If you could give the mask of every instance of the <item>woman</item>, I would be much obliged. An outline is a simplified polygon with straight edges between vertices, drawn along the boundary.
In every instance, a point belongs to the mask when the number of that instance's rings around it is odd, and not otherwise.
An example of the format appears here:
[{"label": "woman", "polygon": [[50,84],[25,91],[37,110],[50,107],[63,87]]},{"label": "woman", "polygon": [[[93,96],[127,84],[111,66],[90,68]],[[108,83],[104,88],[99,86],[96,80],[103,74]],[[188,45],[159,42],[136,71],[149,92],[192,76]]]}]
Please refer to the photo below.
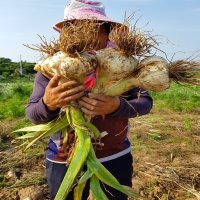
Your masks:
[{"label": "woman", "polygon": [[[26,109],[26,114],[33,123],[38,124],[45,123],[50,121],[58,116],[61,110],[61,108],[67,105],[72,101],[79,100],[83,112],[92,117],[91,122],[98,128],[100,132],[106,132],[106,136],[102,138],[103,147],[95,151],[96,155],[99,160],[118,180],[122,185],[132,186],[132,176],[133,170],[132,163],[131,146],[127,136],[129,132],[129,126],[128,119],[141,115],[147,114],[151,110],[152,104],[152,100],[148,93],[142,89],[138,88],[134,88],[125,94],[126,98],[118,97],[111,97],[100,94],[89,93],[88,96],[84,96],[85,86],[81,85],[75,81],[69,81],[62,84],[58,85],[60,77],[56,75],[50,80],[38,72],[35,79],[34,89]],[[118,24],[106,16],[103,4],[99,2],[95,2],[82,0],[72,0],[67,6],[64,13],[64,21],[61,22],[57,23],[54,27],[55,30],[60,31],[65,21],[70,21],[76,19],[91,19],[95,18],[102,24],[98,33],[99,44],[95,50],[103,49],[112,46],[108,38],[110,27]],[[49,187],[51,199],[54,199],[64,176],[67,170],[66,162],[67,158],[67,154],[62,145],[63,137],[62,133],[59,132],[52,135],[50,139],[46,153],[46,170],[47,180]],[[102,188],[109,199],[123,200],[127,199],[127,196],[116,190],[107,186],[103,186]],[[91,75],[87,77],[86,85],[92,85],[89,83],[94,83],[95,76]],[[84,190],[83,199],[87,199],[89,193],[88,184]],[[73,131],[69,133],[68,145],[73,142]],[[73,199],[73,191],[68,195],[67,199]]]}]

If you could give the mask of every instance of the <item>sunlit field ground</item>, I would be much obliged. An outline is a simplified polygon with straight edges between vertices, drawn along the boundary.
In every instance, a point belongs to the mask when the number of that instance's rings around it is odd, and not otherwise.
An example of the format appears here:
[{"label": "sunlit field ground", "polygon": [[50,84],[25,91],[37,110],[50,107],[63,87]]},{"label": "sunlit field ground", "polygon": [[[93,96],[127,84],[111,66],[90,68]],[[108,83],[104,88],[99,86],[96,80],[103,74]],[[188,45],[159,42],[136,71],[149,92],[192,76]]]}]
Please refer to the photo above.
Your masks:
[{"label": "sunlit field ground", "polygon": [[[179,86],[174,84],[171,88],[164,92],[160,93],[151,93],[154,100],[154,107],[149,115],[136,118],[130,120],[131,124],[131,132],[129,136],[132,143],[132,152],[134,159],[134,164],[133,187],[140,195],[149,199],[157,199],[168,200],[172,199],[183,200],[189,200],[196,199],[200,190],[200,118],[200,88],[196,87],[187,87]],[[27,196],[33,199],[49,199],[44,172],[44,158],[45,142],[39,142],[25,152],[23,150],[22,142],[15,139],[18,135],[12,133],[12,131],[25,126],[30,125],[30,123],[24,114],[26,104],[31,93],[33,84],[33,77],[23,77],[7,80],[0,82],[0,199],[25,199]]]}]

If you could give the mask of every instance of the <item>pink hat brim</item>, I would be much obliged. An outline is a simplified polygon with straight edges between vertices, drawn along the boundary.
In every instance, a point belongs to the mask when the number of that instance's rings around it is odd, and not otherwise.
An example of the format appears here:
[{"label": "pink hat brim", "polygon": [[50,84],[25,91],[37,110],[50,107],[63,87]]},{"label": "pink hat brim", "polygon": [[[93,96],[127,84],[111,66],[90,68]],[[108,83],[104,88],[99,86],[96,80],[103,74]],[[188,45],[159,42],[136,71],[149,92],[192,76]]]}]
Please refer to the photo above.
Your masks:
[{"label": "pink hat brim", "polygon": [[86,13],[88,14],[79,17],[73,18],[73,16],[70,17],[72,18],[68,20],[64,20],[57,23],[53,26],[53,30],[54,29],[59,32],[60,32],[63,26],[64,22],[66,22],[75,20],[79,19],[77,20],[92,19],[96,19],[101,22],[105,22],[112,23],[110,24],[114,26],[118,25],[122,25],[122,24],[115,22],[111,19],[101,14],[97,13],[96,12],[95,17],[93,13]]}]

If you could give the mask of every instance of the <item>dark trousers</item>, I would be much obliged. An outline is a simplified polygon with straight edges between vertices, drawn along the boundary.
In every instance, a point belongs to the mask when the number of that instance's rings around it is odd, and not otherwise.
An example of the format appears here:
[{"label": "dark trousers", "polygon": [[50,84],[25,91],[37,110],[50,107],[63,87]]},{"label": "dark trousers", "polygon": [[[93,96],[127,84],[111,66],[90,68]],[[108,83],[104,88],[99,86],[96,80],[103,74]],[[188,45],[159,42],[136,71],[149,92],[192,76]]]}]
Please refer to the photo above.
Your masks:
[{"label": "dark trousers", "polygon": [[[133,161],[131,153],[129,153],[125,155],[110,161],[104,162],[102,163],[107,170],[111,172],[119,182],[123,185],[132,186],[132,179],[133,169],[132,165]],[[55,200],[54,199],[61,183],[64,177],[67,170],[67,167],[63,164],[59,164],[51,162],[47,160],[46,161],[46,175],[50,193],[50,196],[51,200]],[[104,184],[102,188],[109,200],[127,200],[127,196],[124,194]],[[83,195],[82,200],[87,200],[89,193],[89,183],[87,183],[85,188],[83,192]],[[73,200],[73,190],[72,190],[67,197],[66,200]]]}]

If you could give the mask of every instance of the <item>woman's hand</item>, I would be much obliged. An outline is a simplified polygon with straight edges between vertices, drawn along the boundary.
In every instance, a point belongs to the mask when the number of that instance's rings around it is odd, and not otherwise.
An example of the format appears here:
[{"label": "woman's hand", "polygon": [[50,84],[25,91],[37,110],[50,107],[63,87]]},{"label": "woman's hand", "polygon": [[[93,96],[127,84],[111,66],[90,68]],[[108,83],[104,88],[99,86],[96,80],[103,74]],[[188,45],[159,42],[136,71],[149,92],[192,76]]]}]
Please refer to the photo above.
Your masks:
[{"label": "woman's hand", "polygon": [[50,81],[45,90],[44,96],[43,97],[43,101],[48,108],[48,109],[52,111],[58,109],[56,108],[61,108],[67,105],[72,101],[76,100],[80,98],[84,95],[84,86],[79,84],[77,81],[70,81],[63,83],[59,85],[59,80],[60,82],[61,77],[57,75],[55,75]]},{"label": "woman's hand", "polygon": [[80,101],[79,102],[82,107],[81,109],[84,113],[93,117],[99,115],[104,115],[109,114],[117,110],[120,104],[120,100],[118,97],[114,97],[106,96],[102,94],[98,94],[90,93],[89,92],[88,97],[82,97]]}]

